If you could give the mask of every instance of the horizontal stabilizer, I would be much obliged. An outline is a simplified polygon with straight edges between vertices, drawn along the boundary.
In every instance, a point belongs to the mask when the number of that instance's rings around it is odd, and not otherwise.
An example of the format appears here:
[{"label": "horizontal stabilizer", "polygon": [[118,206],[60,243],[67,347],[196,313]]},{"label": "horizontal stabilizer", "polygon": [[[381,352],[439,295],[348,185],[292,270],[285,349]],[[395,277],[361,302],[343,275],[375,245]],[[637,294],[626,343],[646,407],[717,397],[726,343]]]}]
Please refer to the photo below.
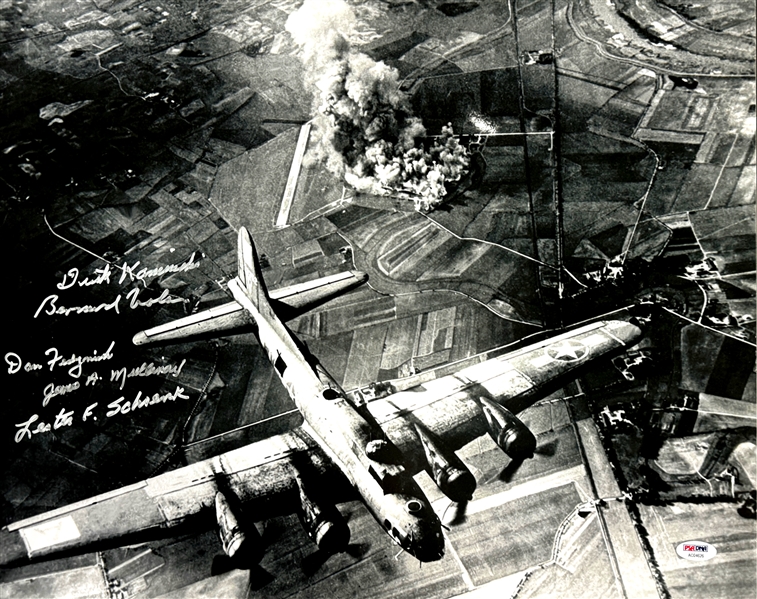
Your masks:
[{"label": "horizontal stabilizer", "polygon": [[133,344],[138,345],[151,345],[174,342],[186,342],[247,332],[250,328],[252,320],[249,315],[237,302],[233,301],[147,330],[138,332],[133,338]]},{"label": "horizontal stabilizer", "polygon": [[[138,333],[133,337],[134,345],[154,345],[170,343],[180,343],[251,332],[253,328],[253,318],[235,300],[161,325]],[[275,307],[277,313],[283,321],[291,320],[358,286],[367,280],[367,274],[357,271],[346,271],[278,289],[270,291],[270,301]]]}]

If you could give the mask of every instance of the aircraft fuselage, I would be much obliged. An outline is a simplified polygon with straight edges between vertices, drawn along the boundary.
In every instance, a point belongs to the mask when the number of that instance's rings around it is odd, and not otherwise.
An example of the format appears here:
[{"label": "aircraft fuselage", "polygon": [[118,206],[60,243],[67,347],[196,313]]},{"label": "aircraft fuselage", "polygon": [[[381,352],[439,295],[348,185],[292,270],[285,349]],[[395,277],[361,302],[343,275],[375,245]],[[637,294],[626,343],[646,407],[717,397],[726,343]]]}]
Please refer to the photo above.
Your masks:
[{"label": "aircraft fuselage", "polygon": [[304,418],[306,430],[340,469],[364,499],[365,504],[377,520],[398,544],[421,561],[433,561],[441,558],[444,553],[444,541],[439,520],[421,489],[399,460],[377,459],[378,451],[369,456],[368,447],[385,448],[384,455],[391,456],[392,452],[381,428],[374,422],[368,420],[350,404],[340,386],[322,366],[306,355],[291,333],[277,316],[266,301],[260,301],[257,306],[246,293],[238,279],[233,279],[228,286],[237,302],[249,312],[256,324],[256,336],[267,353],[272,365]]}]

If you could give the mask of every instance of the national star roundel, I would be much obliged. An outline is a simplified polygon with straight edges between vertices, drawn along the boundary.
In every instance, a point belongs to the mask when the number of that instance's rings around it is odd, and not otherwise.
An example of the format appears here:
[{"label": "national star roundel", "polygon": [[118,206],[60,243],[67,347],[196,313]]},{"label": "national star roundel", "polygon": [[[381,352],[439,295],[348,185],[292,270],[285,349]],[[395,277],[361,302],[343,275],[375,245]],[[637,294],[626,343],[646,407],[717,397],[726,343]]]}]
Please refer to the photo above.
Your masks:
[{"label": "national star roundel", "polygon": [[580,341],[567,339],[552,345],[545,349],[548,357],[555,361],[564,362],[575,362],[584,358],[589,352],[588,348]]}]

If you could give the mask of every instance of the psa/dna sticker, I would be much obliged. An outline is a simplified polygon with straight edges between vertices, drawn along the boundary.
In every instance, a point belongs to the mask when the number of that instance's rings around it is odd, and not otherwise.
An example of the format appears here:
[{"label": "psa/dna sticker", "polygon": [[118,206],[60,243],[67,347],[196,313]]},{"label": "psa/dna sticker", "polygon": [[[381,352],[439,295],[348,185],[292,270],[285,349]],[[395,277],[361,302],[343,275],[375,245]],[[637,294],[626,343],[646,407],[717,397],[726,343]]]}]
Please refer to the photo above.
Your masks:
[{"label": "psa/dna sticker", "polygon": [[678,556],[686,560],[699,561],[708,560],[714,558],[717,553],[715,546],[706,542],[698,541],[688,541],[677,545],[676,550]]}]

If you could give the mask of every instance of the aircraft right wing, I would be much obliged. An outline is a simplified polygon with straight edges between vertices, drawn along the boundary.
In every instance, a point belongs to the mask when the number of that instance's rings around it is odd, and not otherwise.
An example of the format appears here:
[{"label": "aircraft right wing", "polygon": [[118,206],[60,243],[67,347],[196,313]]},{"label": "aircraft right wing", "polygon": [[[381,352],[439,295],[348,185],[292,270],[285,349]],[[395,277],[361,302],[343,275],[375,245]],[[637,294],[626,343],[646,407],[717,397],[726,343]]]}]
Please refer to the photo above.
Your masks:
[{"label": "aircraft right wing", "polygon": [[[174,535],[184,531],[210,528],[216,519],[225,549],[232,556],[233,543],[229,541],[241,531],[262,543],[254,525],[240,526],[242,512],[235,509],[244,502],[247,514],[255,521],[301,510],[311,513],[303,504],[320,503],[309,494],[307,480],[328,481],[330,499],[345,491],[345,498],[351,498],[347,482],[310,437],[299,428],[197,463],[48,512],[9,524],[0,530],[0,565],[14,565],[30,559],[62,554],[81,553]],[[305,521],[307,533],[316,536]]]},{"label": "aircraft right wing", "polygon": [[[238,334],[252,331],[253,321],[250,315],[239,303],[233,301],[137,333],[133,338],[134,345],[154,345],[173,342],[187,342]],[[280,317],[285,321],[295,318],[319,306],[333,298],[362,284],[368,277],[365,273],[358,271],[345,271],[302,283],[292,285],[271,291],[270,296]]]}]

